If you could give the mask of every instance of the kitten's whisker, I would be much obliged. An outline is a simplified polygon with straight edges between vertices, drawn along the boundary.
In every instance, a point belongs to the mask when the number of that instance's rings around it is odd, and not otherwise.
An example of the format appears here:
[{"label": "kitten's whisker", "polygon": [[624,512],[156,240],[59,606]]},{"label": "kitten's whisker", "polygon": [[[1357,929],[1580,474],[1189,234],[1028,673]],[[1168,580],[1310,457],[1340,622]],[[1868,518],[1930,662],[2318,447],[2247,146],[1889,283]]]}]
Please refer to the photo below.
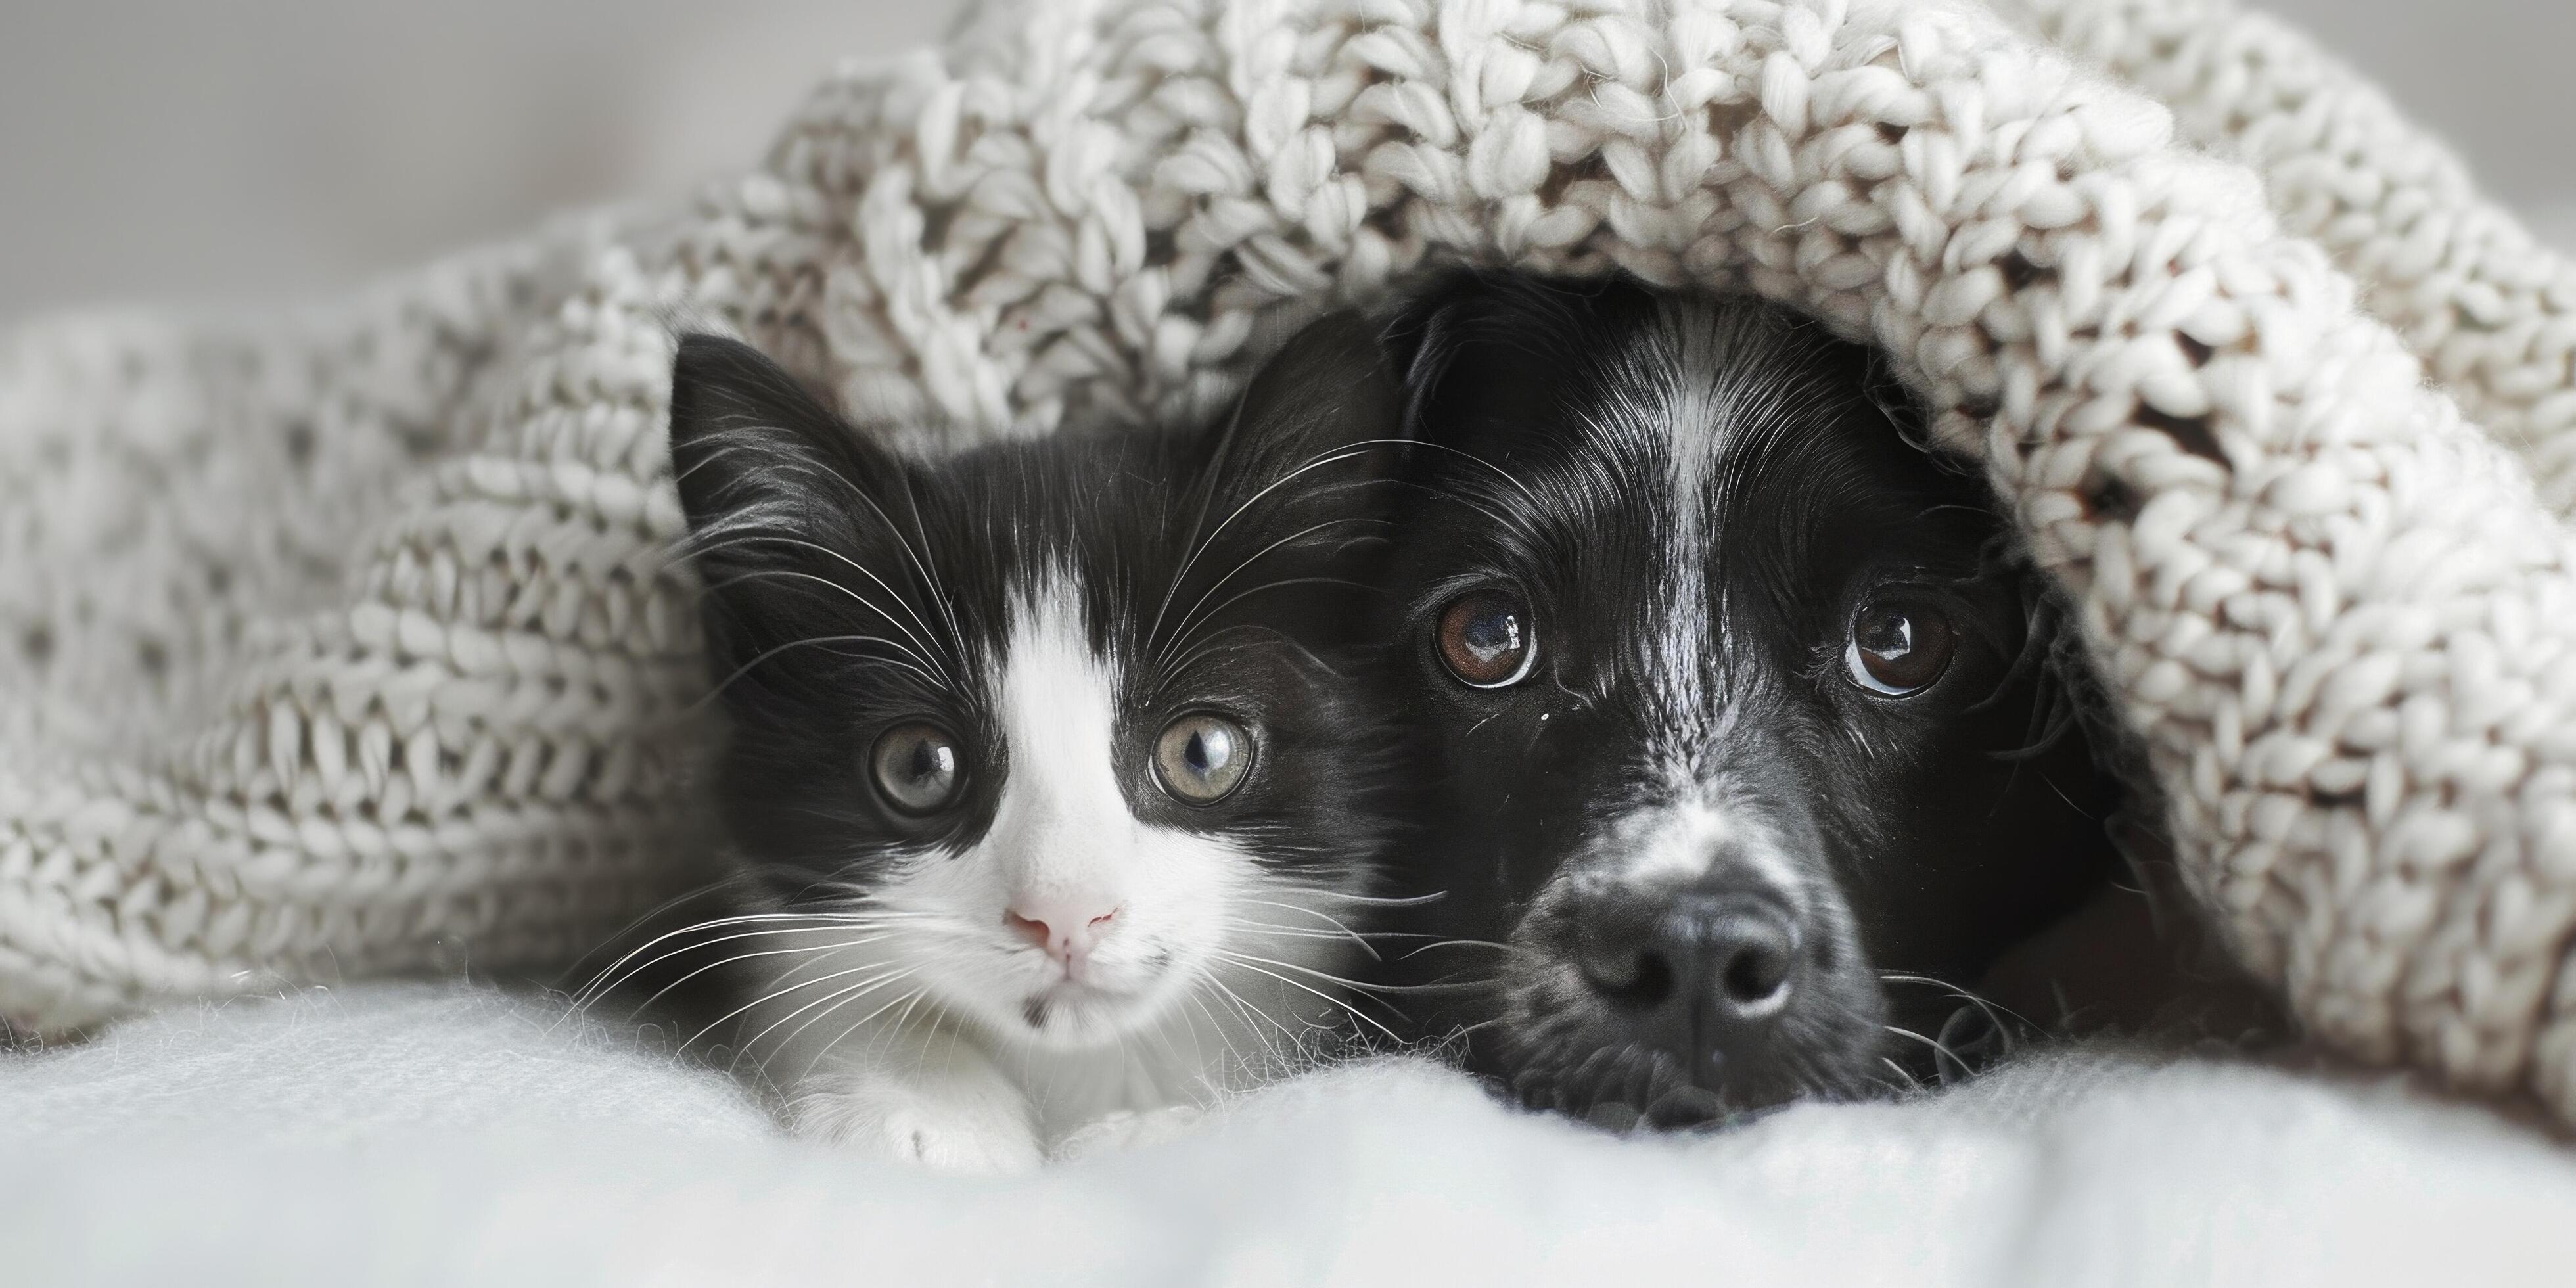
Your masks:
[{"label": "kitten's whisker", "polygon": [[[921,628],[923,635],[934,637],[938,634],[884,578],[846,554],[815,542],[781,532],[756,529],[737,536],[728,535],[728,539],[694,553],[698,557],[745,542],[762,541],[791,545],[811,550],[838,560],[867,577],[883,589]],[[913,551],[910,542],[875,503],[862,492],[859,498],[870,507],[894,534],[926,586],[936,584],[919,555]],[[895,622],[893,615],[870,603],[871,608]],[[897,628],[902,629],[902,622],[896,621]],[[948,619],[953,629],[953,616]]]},{"label": "kitten's whisker", "polygon": [[805,886],[795,902],[804,903],[835,903],[846,906],[849,915],[922,918],[947,916],[932,909],[913,908],[885,901],[885,893],[858,882],[847,880],[817,879]]},{"label": "kitten's whisker", "polygon": [[[805,971],[830,968],[847,948],[828,948],[813,954],[811,959],[791,965],[774,977],[774,983],[785,984],[794,981],[797,975]],[[875,942],[885,936],[879,935],[848,946],[852,948]]]},{"label": "kitten's whisker", "polygon": [[[1300,642],[1271,624],[1256,622],[1240,622],[1197,636],[1176,632],[1163,651],[1171,656],[1155,661],[1150,673],[1158,682],[1179,674],[1202,658],[1234,646],[1228,637],[1244,634],[1269,636],[1311,657],[1315,655]],[[1233,602],[1266,591],[1305,583],[1330,583],[1369,589],[1365,584],[1336,578],[1311,577],[1281,579],[1259,585],[1232,598],[1186,629],[1194,632],[1202,629]],[[1325,662],[1325,668],[1340,676],[1345,672]]]},{"label": "kitten's whisker", "polygon": [[1276,590],[1303,585],[1336,585],[1364,591],[1373,591],[1378,588],[1370,584],[1347,578],[1324,576],[1303,576],[1275,579],[1247,589],[1229,597],[1203,614],[1187,620],[1177,629],[1166,649],[1187,638],[1194,622],[1214,621],[1235,604],[1252,596]]},{"label": "kitten's whisker", "polygon": [[1410,1018],[1377,995],[1382,993],[1420,991],[1423,986],[1373,984],[1344,978],[1310,966],[1262,957],[1230,949],[1220,948],[1213,951],[1244,964],[1256,964],[1294,971],[1348,989],[1385,1005],[1400,1018]]},{"label": "kitten's whisker", "polygon": [[1416,896],[1400,897],[1373,896],[1330,890],[1318,890],[1310,892],[1316,897],[1380,907],[1413,907],[1425,905],[1447,898],[1450,892],[1444,890]]},{"label": "kitten's whisker", "polygon": [[1354,523],[1382,524],[1386,521],[1370,516],[1343,516],[1313,524],[1278,539],[1247,556],[1209,584],[1181,619],[1170,636],[1149,654],[1149,659],[1159,661],[1177,641],[1187,640],[1193,625],[1202,620],[1200,611],[1224,584],[1259,560],[1284,547],[1303,540],[1317,532]]},{"label": "kitten's whisker", "polygon": [[[902,648],[899,643],[879,637],[858,635],[810,637],[788,642],[764,651],[734,670],[699,699],[681,710],[684,716],[698,713],[720,699],[727,690],[761,664],[782,653],[798,648],[816,645],[850,643],[877,643]],[[879,661],[913,672],[935,688],[948,687],[944,680],[909,661],[894,657],[882,657]]]},{"label": "kitten's whisker", "polygon": [[651,924],[659,917],[691,901],[717,896],[729,887],[743,885],[743,874],[735,873],[706,883],[672,897],[632,919],[568,967],[560,978],[567,981],[576,977],[583,966],[627,936]]},{"label": "kitten's whisker", "polygon": [[[1217,1023],[1197,996],[1197,985],[1194,980],[1192,985],[1181,994],[1180,1000],[1183,1006],[1195,1008],[1198,1014],[1195,1018],[1186,1010],[1175,1011],[1188,1027],[1188,1037],[1192,1051],[1200,1057],[1200,1064],[1204,1067],[1217,1062],[1206,1059],[1206,1040],[1200,1035],[1200,1019],[1205,1018],[1213,1028]],[[1213,1036],[1221,1042],[1224,1038],[1221,1026]],[[1223,1060],[1231,1061],[1232,1055],[1230,1045]]]},{"label": "kitten's whisker", "polygon": [[1343,933],[1300,927],[1291,927],[1262,923],[1235,921],[1229,923],[1229,929],[1237,930],[1264,938],[1287,937],[1341,943],[1351,938]]},{"label": "kitten's whisker", "polygon": [[655,966],[691,952],[742,939],[786,934],[809,933],[825,929],[840,930],[839,926],[745,932],[687,943],[665,951],[611,978],[605,974],[596,978],[573,1003],[572,1012],[578,1014],[603,1001],[618,988]]},{"label": "kitten's whisker", "polygon": [[1150,673],[1156,682],[1163,682],[1196,664],[1203,658],[1238,647],[1231,637],[1242,636],[1268,637],[1273,642],[1305,653],[1303,646],[1274,626],[1252,622],[1240,622],[1205,634],[1187,643],[1187,647],[1169,660],[1156,666]]},{"label": "kitten's whisker", "polygon": [[[1168,1024],[1159,1019],[1146,1030],[1162,1048],[1169,1062],[1163,1067],[1171,1069],[1180,1069],[1188,1064],[1174,1043]],[[1143,1062],[1133,1061],[1126,1049],[1128,1039],[1122,1034],[1120,1041],[1122,1062],[1128,1063],[1131,1069],[1142,1069],[1147,1067]]]},{"label": "kitten's whisker", "polygon": [[[829,993],[804,1004],[773,1021],[757,1033],[737,1045],[744,1050],[755,1049],[779,1026],[816,1007],[830,1002],[829,1007],[801,1025],[780,1043],[781,1050],[790,1045],[806,1026],[846,1001],[900,978],[908,972],[889,970],[887,963],[879,961],[809,981],[807,985],[825,983],[854,974],[878,973],[871,978]],[[742,1009],[747,1010],[780,996],[788,990],[774,991]],[[723,1023],[727,1016],[708,1026],[712,1028]]]},{"label": "kitten's whisker", "polygon": [[[1216,526],[1193,538],[1190,552],[1174,575],[1145,637],[1145,644],[1149,657],[1155,653],[1161,627],[1172,600],[1200,558],[1226,529],[1252,507],[1280,488],[1312,469],[1366,454],[1358,451],[1340,451],[1313,458],[1261,488],[1241,503]],[[1209,487],[1213,489],[1218,475],[1212,472]]]},{"label": "kitten's whisker", "polygon": [[[1405,993],[1465,987],[1466,983],[1443,981],[1425,984],[1401,985],[1363,982],[1330,975],[1307,966],[1275,962],[1265,958],[1253,958],[1268,964],[1286,966],[1368,994]],[[1342,932],[1330,932],[1300,927],[1290,927],[1230,918],[1223,923],[1228,929],[1263,938],[1290,937],[1338,943],[1357,936]],[[1451,941],[1460,946],[1486,946],[1505,949],[1509,946],[1478,941]],[[1401,960],[1409,959],[1412,954],[1406,954]],[[1219,949],[1225,954],[1233,950]]]},{"label": "kitten's whisker", "polygon": [[[852,924],[832,917],[801,914],[754,914],[722,918],[696,923],[661,934],[625,954],[605,968],[574,994],[571,1000],[577,1005],[604,981],[637,956],[670,939],[700,931],[740,925],[785,920],[812,922],[817,924],[748,933],[808,933],[825,930],[849,930]],[[699,942],[672,951],[687,951],[691,948],[745,936],[728,936],[723,939]]]},{"label": "kitten's whisker", "polygon": [[1240,954],[1230,953],[1222,954],[1237,965],[1309,993],[1383,1033],[1400,1047],[1404,1040],[1386,1026],[1351,1005],[1348,1001],[1296,980],[1267,969]]},{"label": "kitten's whisker", "polygon": [[[928,564],[926,557],[930,542],[911,474],[907,471],[902,477],[904,495],[919,545],[912,557],[916,572],[923,580],[925,594],[940,613],[949,630],[948,638],[953,648],[965,635],[945,586],[936,569]],[[916,550],[906,541],[908,553]]]},{"label": "kitten's whisker", "polygon": [[[1201,1056],[1202,1067],[1217,1070],[1220,1081],[1234,1076],[1239,1067],[1239,1054],[1224,1025],[1207,1006],[1201,996],[1202,983],[1194,979],[1180,997],[1181,1005],[1190,1009],[1178,1012],[1188,1025],[1192,1049]],[[1221,1054],[1210,1054],[1210,1042],[1220,1045]],[[1201,1033],[1202,1019],[1210,1032],[1206,1036]]]},{"label": "kitten's whisker", "polygon": [[1426,994],[1453,994],[1495,988],[1505,983],[1508,978],[1499,972],[1473,975],[1450,975],[1430,982],[1401,986],[1381,986],[1381,991]]},{"label": "kitten's whisker", "polygon": [[1319,910],[1288,901],[1256,898],[1246,898],[1244,902],[1278,908],[1320,920],[1357,942],[1375,958],[1382,960],[1367,942],[1367,937],[1354,930],[1341,920]]},{"label": "kitten's whisker", "polygon": [[[950,689],[962,688],[943,664],[928,656],[932,647],[905,622],[857,591],[832,579],[796,570],[768,568],[743,573],[707,587],[710,592],[742,581],[771,577],[810,581],[837,591],[884,619],[905,635],[928,666],[936,670]],[[918,618],[906,608],[907,614]]]},{"label": "kitten's whisker", "polygon": [[[1207,972],[1203,978],[1243,1013],[1259,1022],[1265,1022],[1284,1036],[1294,1038],[1285,1025],[1263,1009],[1254,1005],[1235,991],[1213,972]],[[1268,1040],[1263,1037],[1264,1045],[1275,1055],[1277,1049],[1268,1047]],[[1258,1036],[1260,1032],[1257,1024],[1252,1031]]]},{"label": "kitten's whisker", "polygon": [[[947,602],[939,580],[927,559],[928,534],[922,532],[922,546],[917,548],[913,542],[866,490],[844,479],[845,484],[878,518],[895,537],[925,591],[939,608],[957,638],[962,639],[962,631],[958,631],[953,611]],[[917,532],[922,528],[918,498],[913,494],[911,476],[907,471],[903,476],[903,484]],[[914,612],[914,617],[926,633],[937,634]]]},{"label": "kitten's whisker", "polygon": [[[890,1025],[890,1032],[899,1033],[906,1031],[914,1007],[922,997],[926,996],[926,992],[917,993],[913,1002],[908,1002]],[[916,1080],[920,1079],[926,1068],[928,1049],[928,1042],[917,1044],[916,1060],[914,1074]]]},{"label": "kitten's whisker", "polygon": [[767,950],[739,955],[699,967],[665,985],[637,1008],[639,1012],[648,1010],[670,992],[707,971],[743,961],[762,957],[838,950],[873,941],[861,940],[837,944]]},{"label": "kitten's whisker", "polygon": [[815,1065],[850,1034],[898,1004],[905,1004],[908,999],[918,999],[926,990],[926,986],[911,991],[881,1005],[874,1011],[852,1023],[814,1053],[798,1076],[799,1083],[810,1076]]}]

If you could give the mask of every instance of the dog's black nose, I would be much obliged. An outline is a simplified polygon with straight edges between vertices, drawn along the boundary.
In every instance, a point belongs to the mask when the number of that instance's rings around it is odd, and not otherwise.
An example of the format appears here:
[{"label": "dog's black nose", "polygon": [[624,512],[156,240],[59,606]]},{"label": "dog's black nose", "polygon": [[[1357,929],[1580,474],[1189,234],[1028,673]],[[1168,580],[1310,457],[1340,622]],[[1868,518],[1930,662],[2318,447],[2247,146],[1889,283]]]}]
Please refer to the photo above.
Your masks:
[{"label": "dog's black nose", "polygon": [[1740,882],[1705,880],[1686,886],[1651,886],[1607,892],[1588,901],[1579,918],[1576,962],[1588,983],[1632,1028],[1638,1042],[1667,1052],[1695,1074],[1721,1076],[1730,1053],[1743,1055],[1757,1046],[1770,1022],[1790,1005],[1798,986],[1800,933],[1791,909],[1777,893]]}]

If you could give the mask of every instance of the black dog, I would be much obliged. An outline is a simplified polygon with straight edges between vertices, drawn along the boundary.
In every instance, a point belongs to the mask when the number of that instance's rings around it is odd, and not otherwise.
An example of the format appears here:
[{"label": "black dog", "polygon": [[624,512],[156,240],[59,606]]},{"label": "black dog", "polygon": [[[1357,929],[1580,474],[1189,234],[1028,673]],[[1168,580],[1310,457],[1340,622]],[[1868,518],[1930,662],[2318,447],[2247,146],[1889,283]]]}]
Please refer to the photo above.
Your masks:
[{"label": "black dog", "polygon": [[1675,298],[1624,285],[1568,285],[1475,275],[1421,295],[1387,331],[1406,376],[1413,480],[1425,493],[1398,546],[1392,601],[1402,710],[1433,766],[1425,833],[1403,875],[1417,891],[1446,891],[1405,929],[1450,943],[1408,954],[1389,975],[1442,999],[1434,1024],[1468,1031],[1470,1062],[1527,1102],[1617,1123],[1685,1124],[1807,1097],[1860,1096],[1935,1063],[1933,1028],[1997,954],[2080,902],[2115,866],[2101,821],[2118,802],[2114,778],[2097,770],[2044,596],[2011,554],[1985,486],[1919,449],[1871,356],[1787,312],[1746,299]]}]

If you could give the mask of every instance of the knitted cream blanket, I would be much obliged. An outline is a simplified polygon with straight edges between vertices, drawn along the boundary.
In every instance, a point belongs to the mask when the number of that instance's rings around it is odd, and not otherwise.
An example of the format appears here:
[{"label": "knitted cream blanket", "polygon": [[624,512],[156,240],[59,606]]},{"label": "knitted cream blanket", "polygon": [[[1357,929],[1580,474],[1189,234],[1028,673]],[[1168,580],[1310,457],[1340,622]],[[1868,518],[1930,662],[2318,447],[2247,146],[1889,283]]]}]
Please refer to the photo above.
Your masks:
[{"label": "knitted cream blanket", "polygon": [[2576,1108],[2576,543],[2544,504],[2576,498],[2576,276],[2483,202],[2440,150],[2293,34],[2209,0],[2018,0],[2010,15],[1920,0],[1048,0],[995,4],[940,52],[848,71],[818,91],[759,168],[689,208],[573,224],[401,278],[345,306],[259,318],[57,320],[0,342],[0,1012],[22,1024],[75,1026],[171,996],[444,964],[500,969],[562,961],[703,870],[703,834],[685,788],[702,727],[687,584],[661,553],[680,528],[663,445],[670,311],[729,322],[869,416],[954,425],[953,440],[1207,405],[1238,370],[1258,319],[1377,296],[1425,260],[1452,258],[1762,292],[1881,345],[1936,411],[1942,442],[1976,457],[2068,592],[2168,798],[2186,876],[2230,941],[2333,1044]]}]

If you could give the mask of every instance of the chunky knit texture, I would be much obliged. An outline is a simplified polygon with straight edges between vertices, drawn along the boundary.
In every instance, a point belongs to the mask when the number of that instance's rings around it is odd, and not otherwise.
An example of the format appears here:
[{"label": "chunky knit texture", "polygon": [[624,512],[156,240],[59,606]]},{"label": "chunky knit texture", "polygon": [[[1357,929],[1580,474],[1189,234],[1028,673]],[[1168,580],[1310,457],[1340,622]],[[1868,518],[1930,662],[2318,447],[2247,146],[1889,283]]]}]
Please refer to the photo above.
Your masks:
[{"label": "chunky knit texture", "polygon": [[2537,242],[2519,220],[2482,198],[2460,162],[2439,141],[2407,121],[2378,88],[2320,52],[2311,40],[2266,14],[2241,12],[2228,0],[2004,0],[2004,8],[2076,54],[2095,59],[2170,106],[2181,135],[2260,170],[2285,230],[2318,241],[2364,290],[2364,306],[2397,328],[2467,414],[2526,460],[2545,502],[2562,515],[2576,508],[2576,261]]},{"label": "chunky knit texture", "polygon": [[[1648,8],[1494,0],[1047,0],[994,6],[939,53],[847,72],[815,94],[761,168],[666,219],[578,225],[394,282],[349,308],[243,322],[56,322],[0,351],[0,686],[17,696],[0,728],[0,1013],[55,1025],[279,975],[558,961],[699,872],[706,846],[687,789],[701,693],[662,434],[672,313],[731,324],[834,392],[851,413],[906,423],[926,445],[1203,408],[1230,386],[1268,322],[1382,294],[1426,262],[1464,260],[1764,293],[1881,346],[1935,411],[1940,442],[1980,460],[2041,561],[2060,578],[2168,801],[2185,875],[2234,945],[2322,1037],[2366,1058],[2414,1061],[2479,1090],[2532,1089],[2576,1121],[2576,542],[2410,352],[2560,475],[2568,390],[2564,272],[2486,207],[2431,145],[2287,35],[2201,3],[2035,2],[2028,16],[2180,103],[2192,130],[2265,166],[2273,204],[2326,245],[2281,233],[2255,174],[2176,145],[2168,112],[1972,7],[1882,0],[1681,0]],[[2331,248],[2400,331],[2362,313]]]}]

